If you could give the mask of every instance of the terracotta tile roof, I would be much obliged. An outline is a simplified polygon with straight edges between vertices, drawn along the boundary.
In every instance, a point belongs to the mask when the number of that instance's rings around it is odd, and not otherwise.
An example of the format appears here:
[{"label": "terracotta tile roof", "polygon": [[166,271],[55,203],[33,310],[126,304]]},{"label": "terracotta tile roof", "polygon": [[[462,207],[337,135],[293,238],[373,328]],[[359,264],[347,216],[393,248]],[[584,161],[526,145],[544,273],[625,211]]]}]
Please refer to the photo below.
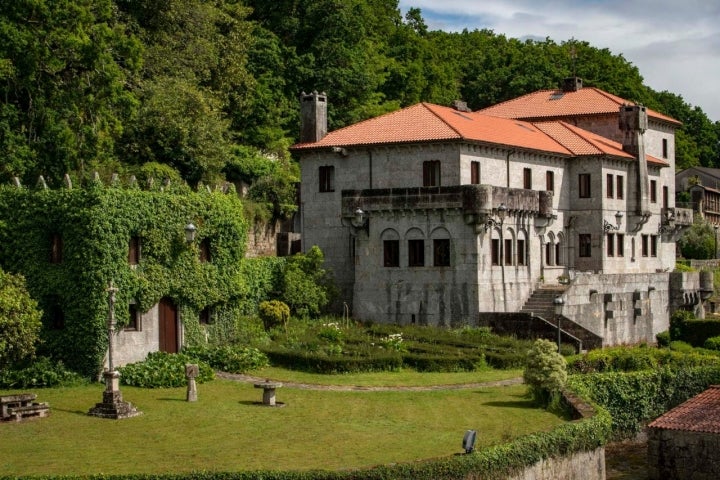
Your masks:
[{"label": "terracotta tile roof", "polygon": [[652,428],[672,430],[679,430],[710,433],[720,433],[720,385],[713,385],[703,392],[671,410],[649,424],[648,427]]},{"label": "terracotta tile roof", "polygon": [[569,151],[529,123],[517,120],[498,118],[458,111],[452,108],[426,103],[421,103],[400,110],[355,124],[332,132],[317,143],[295,145],[293,149],[298,150],[312,148],[391,144],[449,140],[461,140],[482,142],[570,155]]},{"label": "terracotta tile roof", "polygon": [[[565,92],[561,90],[543,90],[531,93],[487,108],[479,111],[484,114],[505,118],[514,118],[528,120],[550,119],[573,116],[604,114],[618,114],[619,107],[626,104],[634,105],[635,103],[593,87],[585,87],[575,91]],[[678,120],[647,108],[648,117],[678,125],[682,124]]]},{"label": "terracotta tile roof", "polygon": [[[294,145],[292,150],[302,150],[322,148],[360,146],[458,140],[498,145],[557,154],[564,156],[608,155],[631,160],[633,156],[623,151],[621,144],[561,121],[532,122],[488,116],[478,112],[461,112],[452,108],[426,103],[421,103],[331,132],[318,142]],[[648,162],[667,167],[667,162],[647,156]]]}]

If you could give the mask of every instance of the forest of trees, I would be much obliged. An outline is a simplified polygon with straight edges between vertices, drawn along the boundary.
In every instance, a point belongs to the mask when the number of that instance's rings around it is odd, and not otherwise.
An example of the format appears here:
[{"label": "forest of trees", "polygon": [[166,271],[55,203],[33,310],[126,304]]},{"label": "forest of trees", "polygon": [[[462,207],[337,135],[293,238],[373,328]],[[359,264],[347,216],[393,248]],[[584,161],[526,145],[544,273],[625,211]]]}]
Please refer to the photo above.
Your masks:
[{"label": "forest of trees", "polygon": [[292,211],[298,168],[287,152],[299,133],[298,95],[303,91],[321,90],[328,93],[331,130],[421,101],[446,104],[461,98],[474,110],[539,89],[555,87],[574,71],[586,84],[644,104],[684,122],[677,136],[677,168],[698,165],[720,168],[720,122],[712,123],[700,108],[669,91],[657,92],[645,86],[640,71],[623,57],[580,41],[520,41],[485,29],[455,33],[429,30],[419,9],[411,9],[403,16],[394,0],[14,0],[1,3],[0,12],[0,183],[17,176],[32,185],[41,173],[50,184],[57,184],[67,171],[83,179],[96,170],[106,177],[112,172],[186,180],[191,185],[228,179],[252,183],[251,196],[278,218]]}]

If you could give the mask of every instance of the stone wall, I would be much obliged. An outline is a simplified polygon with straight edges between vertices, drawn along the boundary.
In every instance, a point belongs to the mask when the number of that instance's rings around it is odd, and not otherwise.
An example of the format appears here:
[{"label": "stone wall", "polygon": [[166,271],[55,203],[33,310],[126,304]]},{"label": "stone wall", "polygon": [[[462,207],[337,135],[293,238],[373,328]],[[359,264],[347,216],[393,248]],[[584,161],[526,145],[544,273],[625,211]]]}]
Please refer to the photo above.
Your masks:
[{"label": "stone wall", "polygon": [[507,479],[508,480],[605,480],[606,476],[605,461],[605,449],[602,447],[595,450],[587,452],[577,452],[571,455],[561,457],[545,459],[527,468],[522,472]]},{"label": "stone wall", "polygon": [[720,460],[717,453],[720,449],[720,435],[708,433],[648,428],[648,472],[650,480],[714,480],[720,478]]}]

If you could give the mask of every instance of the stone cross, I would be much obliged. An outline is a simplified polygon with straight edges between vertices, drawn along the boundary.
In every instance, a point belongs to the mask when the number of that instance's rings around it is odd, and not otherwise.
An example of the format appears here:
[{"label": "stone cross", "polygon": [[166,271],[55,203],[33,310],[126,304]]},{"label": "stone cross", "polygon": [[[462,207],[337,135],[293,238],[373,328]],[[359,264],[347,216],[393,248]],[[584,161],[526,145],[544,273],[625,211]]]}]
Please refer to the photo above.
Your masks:
[{"label": "stone cross", "polygon": [[187,389],[187,393],[186,400],[189,402],[193,402],[197,401],[197,391],[195,378],[199,375],[199,365],[195,364],[186,364],[185,369],[185,374],[188,382]]}]

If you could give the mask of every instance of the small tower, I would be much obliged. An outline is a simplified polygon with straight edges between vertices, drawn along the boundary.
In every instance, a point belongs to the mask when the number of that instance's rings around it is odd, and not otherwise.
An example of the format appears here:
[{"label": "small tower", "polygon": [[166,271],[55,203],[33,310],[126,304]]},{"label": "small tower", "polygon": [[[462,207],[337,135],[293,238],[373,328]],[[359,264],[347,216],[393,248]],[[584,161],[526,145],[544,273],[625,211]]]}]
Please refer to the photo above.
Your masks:
[{"label": "small tower", "polygon": [[643,215],[647,214],[649,207],[649,183],[647,161],[644,146],[644,133],[648,127],[648,119],[646,107],[639,105],[621,105],[619,113],[619,128],[623,133],[623,150],[628,153],[637,157],[637,177],[638,181],[636,193],[637,193],[637,205],[636,210],[639,215]]},{"label": "small tower", "polygon": [[301,111],[301,116],[300,143],[311,143],[319,141],[327,135],[327,96],[324,92],[320,93],[314,91],[308,95],[304,92],[300,95]]}]

